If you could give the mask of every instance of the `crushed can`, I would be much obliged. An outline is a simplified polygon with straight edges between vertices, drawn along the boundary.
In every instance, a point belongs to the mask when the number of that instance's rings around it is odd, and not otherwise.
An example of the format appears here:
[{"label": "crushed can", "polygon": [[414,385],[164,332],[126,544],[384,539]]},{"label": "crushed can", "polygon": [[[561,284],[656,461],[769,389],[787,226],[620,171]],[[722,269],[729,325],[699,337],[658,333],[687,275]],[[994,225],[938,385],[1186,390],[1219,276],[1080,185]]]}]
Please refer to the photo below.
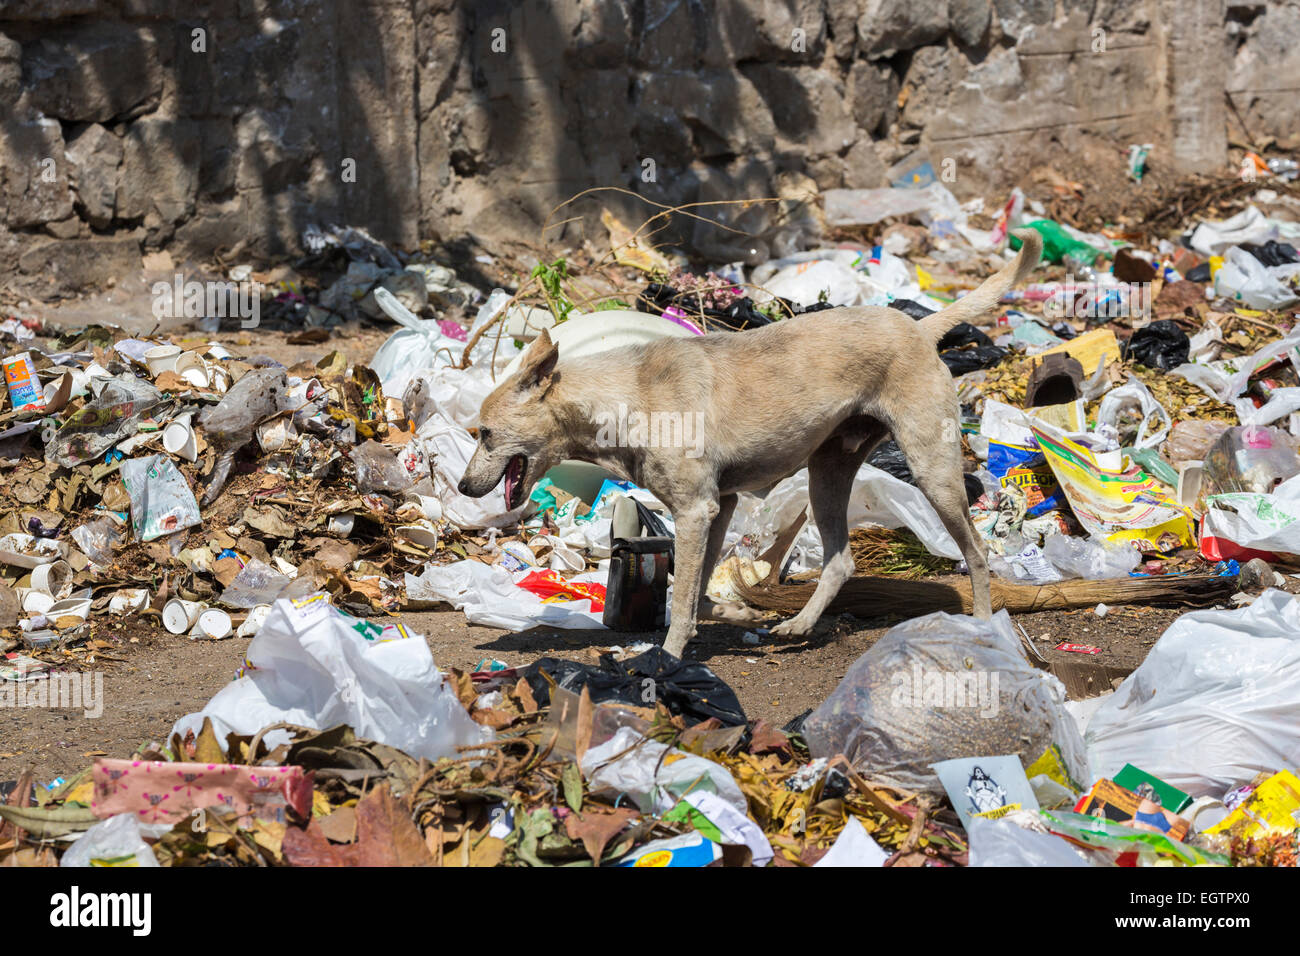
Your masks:
[{"label": "crushed can", "polygon": [[605,626],[617,631],[641,631],[658,629],[666,624],[668,576],[672,568],[673,540],[656,514],[634,499],[625,496],[616,500],[611,525],[611,556],[603,616]]}]

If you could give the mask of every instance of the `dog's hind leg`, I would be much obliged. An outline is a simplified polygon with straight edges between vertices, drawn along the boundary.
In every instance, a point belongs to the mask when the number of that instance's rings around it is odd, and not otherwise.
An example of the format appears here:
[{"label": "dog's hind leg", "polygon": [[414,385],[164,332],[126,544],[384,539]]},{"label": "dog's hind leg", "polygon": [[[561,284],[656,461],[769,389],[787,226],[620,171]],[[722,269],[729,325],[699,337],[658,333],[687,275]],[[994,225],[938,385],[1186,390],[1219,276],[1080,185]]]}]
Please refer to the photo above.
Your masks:
[{"label": "dog's hind leg", "polygon": [[[985,548],[970,521],[968,504],[962,474],[961,443],[955,396],[951,399],[924,406],[929,414],[914,406],[900,411],[893,434],[921,490],[932,505],[966,561],[971,583],[974,616],[986,619],[991,616],[990,580]],[[952,385],[946,381],[942,384],[951,392]]]},{"label": "dog's hind leg", "polygon": [[849,545],[848,504],[854,478],[864,459],[876,442],[868,441],[851,451],[846,450],[843,437],[833,436],[813,453],[808,462],[809,480],[809,496],[815,522],[822,541],[823,561],[821,575],[814,593],[802,610],[793,618],[773,628],[773,635],[798,636],[809,633],[855,568]]},{"label": "dog's hind leg", "polygon": [[672,507],[675,522],[674,573],[670,624],[663,648],[674,656],[681,657],[687,643],[695,635],[699,600],[703,587],[701,578],[714,520],[720,513],[721,507],[716,497],[689,500],[683,508]]}]

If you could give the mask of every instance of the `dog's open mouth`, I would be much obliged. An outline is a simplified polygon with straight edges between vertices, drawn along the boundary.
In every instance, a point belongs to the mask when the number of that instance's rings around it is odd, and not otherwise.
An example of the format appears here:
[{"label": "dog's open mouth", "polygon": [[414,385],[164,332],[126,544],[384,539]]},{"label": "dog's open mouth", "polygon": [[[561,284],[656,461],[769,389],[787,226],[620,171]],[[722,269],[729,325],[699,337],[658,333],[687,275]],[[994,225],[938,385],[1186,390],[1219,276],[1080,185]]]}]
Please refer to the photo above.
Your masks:
[{"label": "dog's open mouth", "polygon": [[521,454],[513,455],[509,461],[504,475],[506,504],[509,510],[513,510],[523,505],[527,489],[524,482],[528,461],[527,457]]}]

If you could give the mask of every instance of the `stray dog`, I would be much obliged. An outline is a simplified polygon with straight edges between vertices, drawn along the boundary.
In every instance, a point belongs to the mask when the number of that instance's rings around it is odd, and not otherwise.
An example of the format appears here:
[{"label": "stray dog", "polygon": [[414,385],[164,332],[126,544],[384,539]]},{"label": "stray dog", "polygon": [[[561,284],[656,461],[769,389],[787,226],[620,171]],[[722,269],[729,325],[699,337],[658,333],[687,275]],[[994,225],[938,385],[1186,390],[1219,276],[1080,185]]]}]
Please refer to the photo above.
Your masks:
[{"label": "stray dog", "polygon": [[[918,321],[888,307],[846,307],[797,316],[755,330],[662,340],[562,361],[546,331],[527,348],[520,369],[487,397],[480,410],[479,443],[458,486],[463,495],[482,498],[504,479],[508,507],[521,507],[531,486],[562,459],[593,462],[650,490],[671,509],[676,529],[674,588],[665,650],[679,657],[695,630],[701,595],[717,560],[740,492],[762,492],[807,464],[810,502],[824,548],[823,570],[813,596],[799,614],[773,629],[779,635],[807,635],[853,570],[846,513],[853,480],[869,452],[892,433],[920,486],[964,556],[971,577],[975,614],[986,619],[992,612],[986,554],[970,522],[962,472],[958,403],[950,374],[934,348],[946,332],[995,308],[1003,294],[1031,273],[1043,249],[1038,232],[1015,232],[1023,245],[1016,259],[955,304]],[[657,413],[663,422],[700,422],[704,441],[674,441],[671,426],[649,435]]]}]

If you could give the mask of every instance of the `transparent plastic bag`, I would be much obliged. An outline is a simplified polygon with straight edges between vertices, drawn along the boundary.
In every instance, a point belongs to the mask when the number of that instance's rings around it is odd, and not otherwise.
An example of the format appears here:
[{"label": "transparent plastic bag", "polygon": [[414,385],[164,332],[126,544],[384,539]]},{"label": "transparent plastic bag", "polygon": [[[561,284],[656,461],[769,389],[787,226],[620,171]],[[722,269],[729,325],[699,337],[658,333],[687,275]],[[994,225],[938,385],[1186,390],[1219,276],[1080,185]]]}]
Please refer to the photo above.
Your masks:
[{"label": "transparent plastic bag", "polygon": [[355,466],[358,491],[363,494],[378,492],[396,494],[406,490],[415,482],[396,454],[377,441],[369,440],[352,450],[352,460]]},{"label": "transparent plastic bag", "polygon": [[1126,577],[1140,562],[1141,555],[1136,549],[1120,544],[1111,544],[1099,538],[1085,538],[1062,535],[1050,535],[1042,548],[1044,556],[1065,578],[1082,578],[1088,580],[1101,580]]},{"label": "transparent plastic bag", "polygon": [[223,591],[218,600],[221,604],[236,608],[252,608],[258,605],[271,604],[292,583],[292,579],[259,560],[251,557],[238,574]]},{"label": "transparent plastic bag", "polygon": [[[1085,867],[1094,864],[1083,858],[1084,851],[1077,850],[1061,837],[1034,828],[1024,828],[1012,819],[988,819],[973,816],[968,829],[970,844],[970,867]],[[1013,818],[1027,817],[1037,822],[1036,813],[1012,813]]]},{"label": "transparent plastic bag", "polygon": [[158,454],[146,458],[123,461],[120,467],[121,478],[130,500],[132,526],[138,540],[146,542],[202,523],[198,503],[185,478],[167,455]]},{"label": "transparent plastic bag", "polygon": [[1027,664],[1006,610],[987,621],[939,612],[896,625],[852,665],[839,685],[805,721],[803,732],[814,757],[830,757],[841,752],[871,780],[892,787],[943,793],[942,783],[929,765],[943,760],[992,754],[1017,754],[1027,768],[1053,749],[1071,779],[1084,780],[1086,769],[1083,744],[1073,720],[1064,708],[1065,690],[1057,679]]},{"label": "transparent plastic bag", "polygon": [[1213,445],[1231,425],[1227,421],[1187,419],[1178,421],[1173,425],[1165,450],[1166,458],[1176,465],[1190,461],[1203,461]]},{"label": "transparent plastic bag", "polygon": [[1300,457],[1296,451],[1296,440],[1282,429],[1272,427],[1236,426],[1225,430],[1210,448],[1204,459],[1204,474],[1202,492],[1205,496],[1234,493],[1271,494],[1279,484],[1300,472]]}]

